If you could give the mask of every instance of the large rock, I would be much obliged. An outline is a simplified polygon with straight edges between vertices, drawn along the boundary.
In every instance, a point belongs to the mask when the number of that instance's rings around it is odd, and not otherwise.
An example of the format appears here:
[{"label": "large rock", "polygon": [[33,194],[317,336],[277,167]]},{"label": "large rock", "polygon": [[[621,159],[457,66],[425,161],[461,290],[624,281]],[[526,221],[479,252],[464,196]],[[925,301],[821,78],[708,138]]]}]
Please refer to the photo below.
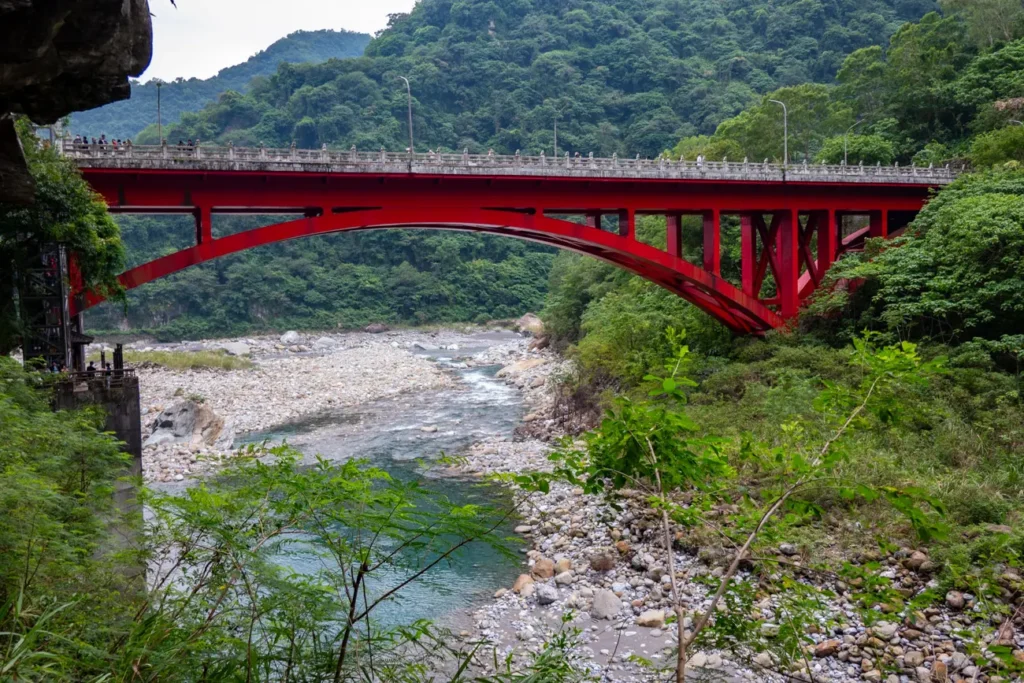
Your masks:
[{"label": "large rock", "polygon": [[148,66],[152,55],[152,29],[148,0],[0,0],[0,161],[0,201],[31,202],[33,186],[20,147],[12,136],[9,119],[4,121],[6,113],[24,114],[38,124],[50,124],[73,112],[89,109],[127,98],[131,95],[129,78],[141,75]]},{"label": "large rock", "polygon": [[230,355],[235,356],[246,356],[250,355],[251,351],[250,347],[246,344],[242,342],[229,342],[221,345],[221,348]]},{"label": "large rock", "polygon": [[148,0],[0,0],[0,62],[4,67],[4,75],[0,82],[0,110],[24,114],[38,123],[49,124],[70,113],[92,108],[131,97],[129,77],[141,75],[149,65],[152,54],[152,30]]},{"label": "large rock", "polygon": [[280,342],[288,346],[297,345],[301,338],[299,334],[295,331],[288,331],[280,336]]},{"label": "large rock", "polygon": [[28,205],[34,201],[35,191],[35,184],[27,168],[20,140],[16,132],[13,121],[10,117],[0,115],[0,203],[13,203],[21,205]]},{"label": "large rock", "polygon": [[921,667],[924,663],[926,658],[923,652],[915,650],[910,651],[905,653],[904,660],[906,667],[915,668]]},{"label": "large rock", "polygon": [[589,561],[592,570],[604,572],[610,571],[614,569],[618,559],[618,555],[615,550],[604,548],[606,549],[600,549],[590,555]]},{"label": "large rock", "polygon": [[549,558],[542,557],[536,560],[531,572],[534,578],[543,580],[553,578],[555,571],[555,563]]},{"label": "large rock", "polygon": [[871,630],[874,635],[883,640],[887,641],[893,638],[897,632],[899,628],[898,624],[891,623],[882,621],[877,623]]},{"label": "large rock", "polygon": [[637,619],[637,624],[643,627],[659,629],[664,627],[665,623],[665,612],[662,610],[649,610],[642,613]]},{"label": "large rock", "polygon": [[374,323],[368,326],[363,330],[367,333],[374,334],[381,334],[390,331],[390,328],[386,325],[382,323]]},{"label": "large rock", "polygon": [[536,588],[536,594],[539,605],[550,605],[557,601],[558,597],[558,589],[549,584],[538,584]]},{"label": "large rock", "polygon": [[529,575],[523,574],[518,577],[513,586],[513,591],[521,594],[526,587],[534,585],[534,579]]},{"label": "large rock", "polygon": [[156,446],[167,443],[183,444],[190,447],[211,446],[219,448],[230,448],[233,437],[230,429],[226,428],[224,419],[214,413],[208,406],[189,400],[185,400],[174,404],[160,413],[152,424],[149,435],[144,442],[144,446]]},{"label": "large rock", "polygon": [[329,337],[321,337],[315,341],[313,347],[315,350],[326,351],[337,349],[341,344],[339,340]]},{"label": "large rock", "polygon": [[622,602],[614,593],[605,589],[597,591],[593,600],[591,611],[591,616],[596,619],[612,619],[622,610]]},{"label": "large rock", "polygon": [[545,364],[547,362],[543,359],[525,359],[512,364],[499,370],[496,376],[499,378],[513,378],[527,371]]},{"label": "large rock", "polygon": [[517,321],[516,325],[518,330],[523,333],[528,334],[535,337],[539,337],[543,335],[545,330],[543,321],[537,316],[531,313],[527,313]]}]

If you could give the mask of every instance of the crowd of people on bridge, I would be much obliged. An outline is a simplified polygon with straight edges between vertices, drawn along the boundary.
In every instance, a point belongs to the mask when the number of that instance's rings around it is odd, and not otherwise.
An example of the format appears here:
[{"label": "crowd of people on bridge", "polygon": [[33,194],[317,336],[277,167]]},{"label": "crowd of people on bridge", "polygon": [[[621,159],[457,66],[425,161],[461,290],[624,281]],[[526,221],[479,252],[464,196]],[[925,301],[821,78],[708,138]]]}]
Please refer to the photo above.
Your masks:
[{"label": "crowd of people on bridge", "polygon": [[[111,150],[116,151],[128,148],[133,145],[131,139],[108,139],[105,133],[98,138],[94,137],[84,136],[79,134],[75,136],[72,142],[76,150],[86,151],[91,148],[101,151]],[[192,151],[198,146],[199,141],[179,139],[177,146],[177,150],[183,153]],[[165,147],[167,143],[165,138],[162,143]]]},{"label": "crowd of people on bridge", "polygon": [[115,150],[131,147],[133,143],[130,139],[114,139],[108,140],[105,133],[98,138],[78,135],[73,139],[73,145],[77,148],[86,149],[91,146],[97,147],[102,151],[108,148]]}]

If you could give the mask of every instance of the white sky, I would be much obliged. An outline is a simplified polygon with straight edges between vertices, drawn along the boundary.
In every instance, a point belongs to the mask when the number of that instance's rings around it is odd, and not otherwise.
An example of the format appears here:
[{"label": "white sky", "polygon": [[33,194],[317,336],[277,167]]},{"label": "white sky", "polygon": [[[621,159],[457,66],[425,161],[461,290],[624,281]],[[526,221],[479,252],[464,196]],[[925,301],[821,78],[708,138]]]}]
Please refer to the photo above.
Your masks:
[{"label": "white sky", "polygon": [[177,10],[166,0],[150,0],[154,29],[154,51],[152,63],[140,80],[147,81],[153,78],[172,80],[178,77],[210,78],[221,69],[244,61],[277,40],[296,30],[341,29],[372,34],[387,26],[387,15],[411,11],[416,0],[177,0]]}]

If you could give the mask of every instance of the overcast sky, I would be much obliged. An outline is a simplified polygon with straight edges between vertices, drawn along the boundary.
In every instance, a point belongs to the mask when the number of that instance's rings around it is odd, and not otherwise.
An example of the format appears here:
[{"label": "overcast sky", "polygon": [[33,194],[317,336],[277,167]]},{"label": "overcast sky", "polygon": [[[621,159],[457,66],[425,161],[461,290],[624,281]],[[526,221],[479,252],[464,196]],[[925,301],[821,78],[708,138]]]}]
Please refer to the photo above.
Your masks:
[{"label": "overcast sky", "polygon": [[151,65],[142,78],[144,82],[156,77],[168,81],[180,77],[210,78],[221,69],[244,61],[277,40],[296,30],[343,29],[372,34],[386,26],[388,14],[410,11],[416,0],[177,0],[177,10],[166,0],[150,0],[154,29],[154,53]]}]

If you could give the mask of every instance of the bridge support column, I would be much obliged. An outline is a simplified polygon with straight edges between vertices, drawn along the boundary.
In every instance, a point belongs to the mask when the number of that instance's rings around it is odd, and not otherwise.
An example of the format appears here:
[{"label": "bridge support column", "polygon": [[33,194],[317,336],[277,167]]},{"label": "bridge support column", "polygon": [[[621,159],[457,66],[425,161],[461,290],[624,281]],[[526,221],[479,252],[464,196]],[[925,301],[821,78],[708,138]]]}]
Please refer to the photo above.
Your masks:
[{"label": "bridge support column", "polygon": [[720,213],[717,208],[703,213],[703,264],[704,270],[717,276],[721,276],[721,246]]},{"label": "bridge support column", "polygon": [[666,216],[666,249],[668,254],[679,259],[683,257],[682,236],[682,218],[680,214],[671,214]]},{"label": "bridge support column", "polygon": [[778,266],[777,285],[780,315],[786,319],[795,318],[799,311],[799,290],[800,244],[799,233],[800,229],[799,212],[794,209],[784,211],[779,214],[777,241]]},{"label": "bridge support column", "polygon": [[817,248],[819,273],[823,276],[835,261],[837,256],[839,233],[836,211],[832,209],[819,212],[817,228]]},{"label": "bridge support column", "polygon": [[872,211],[870,214],[870,238],[888,238],[888,211],[883,209],[879,211]]},{"label": "bridge support column", "polygon": [[212,208],[209,206],[200,206],[195,210],[196,230],[196,244],[199,245],[205,244],[213,241],[212,232]]},{"label": "bridge support column", "polygon": [[600,230],[602,229],[602,218],[601,214],[597,213],[595,214],[587,214],[586,219],[587,226],[593,228]]},{"label": "bridge support column", "polygon": [[749,296],[758,296],[760,285],[755,282],[758,258],[756,247],[756,234],[753,214],[745,213],[740,216],[741,224],[741,271],[742,291]]},{"label": "bridge support column", "polygon": [[622,237],[629,239],[635,239],[635,212],[631,209],[619,210],[618,219],[618,234]]}]

